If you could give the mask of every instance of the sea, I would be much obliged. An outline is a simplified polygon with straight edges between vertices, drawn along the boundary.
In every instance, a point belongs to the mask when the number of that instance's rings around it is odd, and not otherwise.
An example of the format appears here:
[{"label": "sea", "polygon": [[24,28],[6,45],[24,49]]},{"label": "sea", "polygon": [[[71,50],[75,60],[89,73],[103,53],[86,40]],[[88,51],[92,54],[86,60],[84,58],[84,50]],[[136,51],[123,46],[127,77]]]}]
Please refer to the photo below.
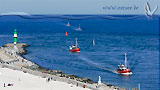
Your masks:
[{"label": "sea", "polygon": [[[140,84],[142,90],[159,90],[159,22],[160,22],[158,17],[148,18],[143,15],[124,15],[126,16],[118,15],[28,15],[0,15],[0,44],[1,46],[7,43],[13,43],[13,35],[14,29],[17,29],[19,43],[26,43],[30,45],[30,46],[26,48],[27,54],[22,56],[34,62],[43,67],[50,69],[56,70],[60,70],[65,73],[81,77],[88,78],[96,82],[98,81],[98,76],[101,76],[102,83],[107,83],[124,88],[131,90],[136,87]],[[116,74],[117,67],[120,63],[124,63],[124,53],[127,53],[127,60],[128,66],[134,74],[128,76]],[[73,53],[69,51],[69,46],[75,44],[75,38],[77,38],[80,49],[80,53]],[[79,23],[82,30],[77,30]],[[69,20],[70,25],[68,28],[66,25]],[[93,38],[95,42],[95,45],[93,45]],[[68,34],[66,37],[66,31]]]}]

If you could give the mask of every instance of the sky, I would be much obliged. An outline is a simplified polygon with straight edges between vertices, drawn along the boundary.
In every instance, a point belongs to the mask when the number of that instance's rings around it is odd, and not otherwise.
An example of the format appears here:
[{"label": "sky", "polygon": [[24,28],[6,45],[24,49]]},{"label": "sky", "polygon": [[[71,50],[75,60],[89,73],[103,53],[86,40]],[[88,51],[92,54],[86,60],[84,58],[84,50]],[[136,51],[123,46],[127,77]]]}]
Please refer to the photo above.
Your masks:
[{"label": "sky", "polygon": [[[10,12],[24,12],[30,14],[145,14],[144,7],[145,3],[148,2],[149,2],[152,11],[158,4],[159,8],[156,13],[156,14],[160,14],[160,0],[0,0],[0,14],[2,14]],[[129,9],[126,9],[127,7]],[[124,7],[125,9],[123,9]]]}]

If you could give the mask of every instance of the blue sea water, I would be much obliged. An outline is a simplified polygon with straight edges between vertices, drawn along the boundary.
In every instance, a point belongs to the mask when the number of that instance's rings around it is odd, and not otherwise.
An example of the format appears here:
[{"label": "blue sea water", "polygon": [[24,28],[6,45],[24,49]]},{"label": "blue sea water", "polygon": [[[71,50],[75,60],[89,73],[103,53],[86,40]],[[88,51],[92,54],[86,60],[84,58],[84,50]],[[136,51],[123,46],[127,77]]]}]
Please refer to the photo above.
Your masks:
[{"label": "blue sea water", "polygon": [[[136,87],[140,82],[141,86],[141,90],[159,90],[159,23],[158,18],[153,18],[149,20],[143,16],[141,16],[135,19],[134,16],[116,16],[116,20],[114,16],[112,16],[112,19],[107,18],[111,16],[88,16],[82,15],[64,16],[66,15],[58,16],[47,16],[43,17],[37,15],[30,17],[26,16],[4,16],[0,17],[0,45],[13,42],[13,30],[16,28],[18,32],[18,42],[24,42],[30,45],[30,47],[27,47],[28,54],[23,56],[26,58],[44,67],[55,70],[60,70],[65,73],[72,74],[82,77],[90,78],[94,81],[98,81],[98,76],[102,76],[102,82],[111,84],[130,89]],[[124,63],[124,53],[127,53],[128,63],[134,75],[129,76],[125,76],[114,73],[117,68],[120,62]],[[76,36],[78,38],[78,42],[81,49],[80,53],[73,53],[68,51],[70,45],[75,44],[75,40]],[[81,25],[82,31],[75,31],[79,24]],[[72,26],[68,27],[65,26],[68,21],[68,17],[71,25]],[[96,44],[94,47],[91,43],[94,38]],[[65,32],[68,32],[68,37],[65,36]]]}]

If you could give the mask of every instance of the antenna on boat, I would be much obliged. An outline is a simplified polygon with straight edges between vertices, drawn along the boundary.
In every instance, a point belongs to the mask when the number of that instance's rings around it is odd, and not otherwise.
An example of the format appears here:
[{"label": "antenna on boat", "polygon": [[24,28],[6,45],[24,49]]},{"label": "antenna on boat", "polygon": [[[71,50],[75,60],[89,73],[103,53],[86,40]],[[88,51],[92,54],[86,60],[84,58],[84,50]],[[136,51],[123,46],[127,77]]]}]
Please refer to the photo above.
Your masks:
[{"label": "antenna on boat", "polygon": [[77,42],[77,38],[75,38],[76,40],[76,49],[78,44]]},{"label": "antenna on boat", "polygon": [[125,53],[125,66],[127,69],[127,53]]}]

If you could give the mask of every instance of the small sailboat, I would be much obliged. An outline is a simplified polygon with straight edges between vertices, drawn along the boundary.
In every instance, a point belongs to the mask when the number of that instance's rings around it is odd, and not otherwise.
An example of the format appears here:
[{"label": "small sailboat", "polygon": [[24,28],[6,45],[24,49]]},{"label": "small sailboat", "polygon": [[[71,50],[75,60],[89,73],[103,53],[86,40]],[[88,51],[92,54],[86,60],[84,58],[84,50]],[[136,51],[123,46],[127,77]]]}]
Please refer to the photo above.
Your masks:
[{"label": "small sailboat", "polygon": [[92,40],[93,43],[93,46],[95,46],[95,40],[93,38],[93,42]]},{"label": "small sailboat", "polygon": [[67,24],[66,25],[66,26],[70,26],[69,20]]},{"label": "small sailboat", "polygon": [[76,39],[76,44],[69,47],[69,51],[74,52],[80,52],[80,49],[78,45],[77,38]]},{"label": "small sailboat", "polygon": [[125,52],[125,65],[124,65],[120,63],[120,65],[118,65],[117,73],[125,75],[131,75],[132,74],[131,70],[127,67],[127,57],[126,56],[127,54]]},{"label": "small sailboat", "polygon": [[80,26],[80,25],[79,23],[78,30],[81,31],[82,30]]}]

